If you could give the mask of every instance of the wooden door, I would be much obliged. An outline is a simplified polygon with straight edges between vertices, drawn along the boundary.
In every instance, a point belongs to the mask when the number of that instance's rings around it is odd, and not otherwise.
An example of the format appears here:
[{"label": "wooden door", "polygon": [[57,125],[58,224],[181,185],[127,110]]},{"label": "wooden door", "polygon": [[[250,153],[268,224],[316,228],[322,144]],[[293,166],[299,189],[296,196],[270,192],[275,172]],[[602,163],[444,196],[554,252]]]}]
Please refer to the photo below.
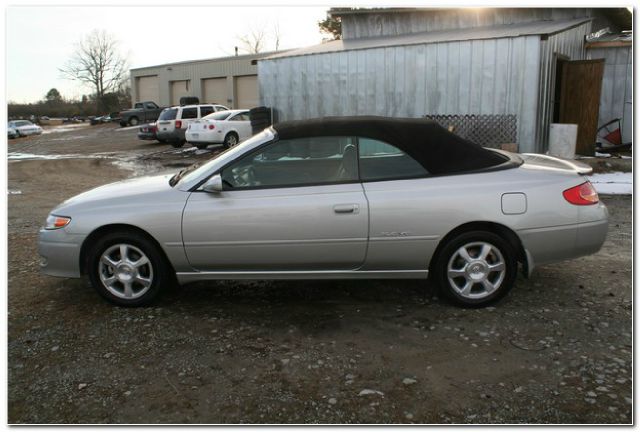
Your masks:
[{"label": "wooden door", "polygon": [[598,118],[602,80],[604,69],[604,59],[569,61],[563,62],[561,88],[559,123],[565,123],[578,124],[578,133],[576,147],[576,154],[594,156],[598,122]]}]

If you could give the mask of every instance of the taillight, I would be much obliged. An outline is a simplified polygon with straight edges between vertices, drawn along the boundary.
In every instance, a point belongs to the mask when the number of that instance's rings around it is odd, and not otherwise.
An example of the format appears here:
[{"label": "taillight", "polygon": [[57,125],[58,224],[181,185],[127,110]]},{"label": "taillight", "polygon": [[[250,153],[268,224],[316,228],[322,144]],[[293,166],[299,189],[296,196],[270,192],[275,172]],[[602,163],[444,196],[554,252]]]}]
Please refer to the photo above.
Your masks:
[{"label": "taillight", "polygon": [[588,181],[579,185],[566,190],[563,193],[564,198],[570,203],[576,205],[591,205],[595,204],[599,202],[599,198],[597,192],[590,182]]},{"label": "taillight", "polygon": [[211,130],[212,130],[216,127],[212,124],[209,124],[208,128]]},{"label": "taillight", "polygon": [[182,123],[181,120],[176,120],[175,123],[175,127],[176,129],[180,129],[182,127]]}]

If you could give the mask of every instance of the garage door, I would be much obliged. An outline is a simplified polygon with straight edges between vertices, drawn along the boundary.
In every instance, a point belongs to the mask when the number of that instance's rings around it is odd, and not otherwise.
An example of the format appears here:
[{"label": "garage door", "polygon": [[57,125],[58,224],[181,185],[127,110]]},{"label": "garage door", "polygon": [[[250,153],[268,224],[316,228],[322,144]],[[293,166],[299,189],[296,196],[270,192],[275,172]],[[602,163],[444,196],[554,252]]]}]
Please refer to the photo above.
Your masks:
[{"label": "garage door", "polygon": [[235,108],[240,108],[247,109],[255,107],[259,105],[259,100],[257,74],[250,76],[246,76],[236,77],[235,81],[236,89],[236,95]]},{"label": "garage door", "polygon": [[136,78],[137,82],[137,99],[135,102],[149,101],[153,101],[159,104],[159,87],[158,78],[157,74],[152,76],[142,76]]},{"label": "garage door", "polygon": [[171,97],[172,105],[179,105],[179,101],[181,97],[188,96],[192,96],[191,91],[190,80],[182,80],[180,81],[171,81]]},{"label": "garage door", "polygon": [[216,103],[226,105],[228,97],[227,92],[227,81],[226,76],[222,78],[218,78],[204,79],[202,84],[203,92],[203,102],[210,103]]}]

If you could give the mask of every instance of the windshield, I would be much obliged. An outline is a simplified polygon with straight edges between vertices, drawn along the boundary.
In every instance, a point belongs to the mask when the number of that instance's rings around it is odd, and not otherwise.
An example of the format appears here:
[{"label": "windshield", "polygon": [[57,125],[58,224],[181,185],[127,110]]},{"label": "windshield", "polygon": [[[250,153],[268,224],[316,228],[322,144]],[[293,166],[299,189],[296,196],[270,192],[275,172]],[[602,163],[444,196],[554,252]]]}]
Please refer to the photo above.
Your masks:
[{"label": "windshield", "polygon": [[175,120],[178,110],[177,108],[168,108],[164,110],[163,110],[160,115],[158,120]]},{"label": "windshield", "polygon": [[173,187],[179,182],[189,182],[198,179],[212,169],[217,159],[224,155],[230,155],[231,157],[242,154],[247,147],[251,147],[258,142],[263,142],[271,136],[265,130],[241,143],[222,152],[205,162],[194,164],[173,176],[170,181],[170,185]]},{"label": "windshield", "polygon": [[218,112],[210,114],[202,118],[205,120],[224,120],[228,118],[231,114],[230,112],[226,111],[220,111],[222,112]]}]

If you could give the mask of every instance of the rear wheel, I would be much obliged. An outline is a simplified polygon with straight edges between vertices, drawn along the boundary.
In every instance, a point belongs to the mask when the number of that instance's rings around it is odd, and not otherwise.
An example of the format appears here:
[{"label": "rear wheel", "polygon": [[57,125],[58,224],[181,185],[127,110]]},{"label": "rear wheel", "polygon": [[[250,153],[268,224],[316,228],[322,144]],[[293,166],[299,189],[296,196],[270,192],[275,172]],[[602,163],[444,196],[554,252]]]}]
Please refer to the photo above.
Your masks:
[{"label": "rear wheel", "polygon": [[228,148],[233,147],[238,144],[239,138],[238,140],[238,135],[233,132],[229,132],[225,137],[223,144],[225,148]]},{"label": "rear wheel", "polygon": [[108,234],[98,240],[89,253],[87,273],[91,284],[101,296],[113,303],[122,306],[141,306],[150,304],[158,294],[169,286],[174,279],[169,264],[154,244],[141,234],[129,231],[116,231]]},{"label": "rear wheel", "polygon": [[447,243],[438,255],[434,268],[434,275],[441,292],[451,300],[460,305],[470,307],[482,307],[503,297],[513,287],[517,272],[517,261],[515,252],[509,243],[496,234],[486,231],[473,231],[458,235]]}]

